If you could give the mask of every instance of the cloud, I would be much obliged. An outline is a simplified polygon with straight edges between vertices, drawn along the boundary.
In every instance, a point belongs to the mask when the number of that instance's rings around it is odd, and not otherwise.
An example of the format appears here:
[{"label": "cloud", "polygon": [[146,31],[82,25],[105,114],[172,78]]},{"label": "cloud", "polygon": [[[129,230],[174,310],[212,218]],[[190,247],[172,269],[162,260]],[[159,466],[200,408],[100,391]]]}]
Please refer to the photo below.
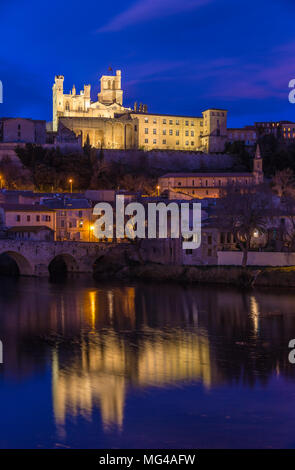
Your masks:
[{"label": "cloud", "polygon": [[133,6],[111,19],[108,23],[97,30],[98,33],[107,32],[113,32],[122,30],[129,26],[154,19],[172,15],[179,13],[196,9],[213,1],[214,0],[138,0]]}]

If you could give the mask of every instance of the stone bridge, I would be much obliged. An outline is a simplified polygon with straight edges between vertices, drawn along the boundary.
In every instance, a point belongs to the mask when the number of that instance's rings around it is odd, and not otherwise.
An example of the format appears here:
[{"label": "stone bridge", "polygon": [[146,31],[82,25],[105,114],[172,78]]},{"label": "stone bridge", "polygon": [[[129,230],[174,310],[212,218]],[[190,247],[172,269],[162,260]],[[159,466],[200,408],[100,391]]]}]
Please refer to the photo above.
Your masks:
[{"label": "stone bridge", "polygon": [[111,251],[115,254],[124,251],[124,247],[128,249],[128,243],[112,243],[100,242],[96,243],[78,242],[70,242],[66,241],[60,242],[5,240],[0,240],[0,256],[6,254],[15,261],[19,269],[20,275],[31,276],[49,276],[49,267],[52,262],[57,259],[62,259],[66,265],[68,272],[77,273],[92,273],[95,262],[107,253]]}]

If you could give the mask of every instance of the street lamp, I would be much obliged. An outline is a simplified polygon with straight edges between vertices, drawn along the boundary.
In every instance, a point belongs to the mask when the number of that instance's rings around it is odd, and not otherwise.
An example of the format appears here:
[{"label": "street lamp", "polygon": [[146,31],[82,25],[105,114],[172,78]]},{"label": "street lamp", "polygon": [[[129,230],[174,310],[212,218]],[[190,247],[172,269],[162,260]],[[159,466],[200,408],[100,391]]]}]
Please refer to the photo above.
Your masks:
[{"label": "street lamp", "polygon": [[93,237],[91,237],[91,231],[93,234],[94,229],[94,225],[89,225],[89,243]]},{"label": "street lamp", "polygon": [[0,176],[0,185],[1,191],[3,188],[3,179],[1,174]]},{"label": "street lamp", "polygon": [[70,187],[70,191],[72,194],[73,184],[73,180],[71,179],[69,179]]},{"label": "street lamp", "polygon": [[160,186],[159,185],[156,187],[157,191],[158,197],[160,196]]}]

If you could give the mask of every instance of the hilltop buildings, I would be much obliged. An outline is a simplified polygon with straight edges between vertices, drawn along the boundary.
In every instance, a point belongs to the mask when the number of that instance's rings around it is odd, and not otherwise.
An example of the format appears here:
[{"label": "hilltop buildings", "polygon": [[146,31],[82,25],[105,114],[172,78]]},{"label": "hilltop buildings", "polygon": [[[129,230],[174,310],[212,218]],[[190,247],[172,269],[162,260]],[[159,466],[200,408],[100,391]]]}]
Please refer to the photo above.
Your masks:
[{"label": "hilltop buildings", "polygon": [[65,94],[63,86],[64,76],[57,75],[53,87],[53,131],[57,132],[61,125],[71,130],[78,136],[82,136],[82,143],[88,142],[95,148],[127,149],[138,148],[149,150],[156,149],[169,150],[167,149],[212,152],[222,152],[227,138],[227,111],[219,109],[209,109],[203,112],[201,116],[183,116],[148,113],[146,105],[137,106],[136,102],[134,109],[123,107],[123,91],[121,87],[121,71],[117,70],[115,75],[105,75],[100,78],[101,89],[97,97],[97,101],[92,102],[90,97],[91,85],[84,85],[84,89],[77,95],[75,85],[69,94]]}]

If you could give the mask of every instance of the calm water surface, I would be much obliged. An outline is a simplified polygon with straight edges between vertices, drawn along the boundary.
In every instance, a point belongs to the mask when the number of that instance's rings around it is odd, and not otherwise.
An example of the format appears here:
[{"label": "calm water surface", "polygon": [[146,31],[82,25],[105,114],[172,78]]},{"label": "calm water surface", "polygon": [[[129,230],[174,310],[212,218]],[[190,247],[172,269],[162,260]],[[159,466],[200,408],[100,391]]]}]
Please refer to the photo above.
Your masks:
[{"label": "calm water surface", "polygon": [[0,366],[0,448],[237,448],[295,448],[294,426],[295,420],[295,366],[288,362],[288,341],[295,336],[295,292],[251,291],[234,290],[221,287],[185,287],[174,285],[124,285],[98,284],[87,278],[69,280],[62,284],[50,283],[46,280],[0,278],[0,335],[4,348],[4,364]]}]

